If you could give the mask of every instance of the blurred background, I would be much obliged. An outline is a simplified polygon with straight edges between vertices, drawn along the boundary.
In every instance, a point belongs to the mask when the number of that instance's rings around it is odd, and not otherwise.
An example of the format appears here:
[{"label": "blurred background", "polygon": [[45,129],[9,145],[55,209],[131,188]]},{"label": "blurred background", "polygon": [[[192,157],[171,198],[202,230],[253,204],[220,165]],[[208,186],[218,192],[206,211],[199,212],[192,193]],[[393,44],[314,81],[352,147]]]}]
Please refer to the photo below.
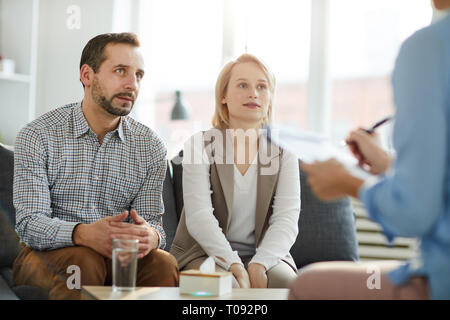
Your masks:
[{"label": "blurred background", "polygon": [[[290,125],[326,135],[339,142],[351,128],[370,125],[394,111],[390,80],[391,74],[401,42],[417,30],[429,24],[433,18],[433,9],[429,0],[182,0],[0,0],[0,86],[0,141],[13,146],[17,132],[27,123],[46,112],[68,103],[82,100],[83,93],[79,78],[79,62],[82,49],[89,39],[100,33],[128,31],[136,32],[140,37],[146,65],[146,75],[132,116],[157,131],[167,144],[169,158],[176,154],[186,139],[193,133],[211,127],[211,118],[214,111],[214,86],[219,71],[225,63],[245,52],[254,54],[267,63],[277,78],[274,117],[274,123]],[[174,109],[177,100],[177,90],[180,104]]]}]

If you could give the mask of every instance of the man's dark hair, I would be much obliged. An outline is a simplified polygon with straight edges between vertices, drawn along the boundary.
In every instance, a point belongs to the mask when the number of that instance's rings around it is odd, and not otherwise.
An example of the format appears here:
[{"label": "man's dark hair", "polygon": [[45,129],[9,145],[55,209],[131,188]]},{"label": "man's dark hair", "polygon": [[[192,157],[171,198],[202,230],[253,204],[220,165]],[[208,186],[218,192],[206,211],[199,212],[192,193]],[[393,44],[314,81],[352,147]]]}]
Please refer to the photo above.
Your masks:
[{"label": "man's dark hair", "polygon": [[85,64],[89,65],[97,74],[99,68],[103,61],[107,58],[104,53],[104,49],[108,43],[120,43],[129,44],[136,47],[140,47],[140,43],[135,33],[125,33],[111,33],[101,34],[91,39],[86,45],[83,50],[80,62],[80,69]]}]

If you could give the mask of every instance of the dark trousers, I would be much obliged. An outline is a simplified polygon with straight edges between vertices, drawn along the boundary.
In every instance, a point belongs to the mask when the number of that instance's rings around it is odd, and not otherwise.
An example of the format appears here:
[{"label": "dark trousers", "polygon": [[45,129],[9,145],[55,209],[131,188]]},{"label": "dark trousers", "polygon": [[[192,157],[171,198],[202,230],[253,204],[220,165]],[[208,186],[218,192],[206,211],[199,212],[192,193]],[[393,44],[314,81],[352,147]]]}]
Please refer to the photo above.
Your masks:
[{"label": "dark trousers", "polygon": [[[112,261],[89,248],[80,246],[70,247],[48,251],[35,251],[25,245],[14,262],[13,271],[15,285],[33,285],[48,291],[50,299],[69,299],[76,300],[88,298],[80,289],[70,289],[68,283],[73,272],[70,266],[79,266],[81,285],[100,286],[112,284]],[[146,256],[138,261],[136,286],[171,287],[178,286],[178,266],[175,258],[170,254],[160,249],[154,249]]]}]

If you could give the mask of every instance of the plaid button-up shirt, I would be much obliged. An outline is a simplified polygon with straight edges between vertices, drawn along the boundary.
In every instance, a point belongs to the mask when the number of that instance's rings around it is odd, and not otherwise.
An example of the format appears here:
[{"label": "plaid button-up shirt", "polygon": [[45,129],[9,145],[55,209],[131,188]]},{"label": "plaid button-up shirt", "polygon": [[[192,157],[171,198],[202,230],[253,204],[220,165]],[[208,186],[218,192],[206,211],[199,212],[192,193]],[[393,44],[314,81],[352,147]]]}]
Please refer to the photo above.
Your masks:
[{"label": "plaid button-up shirt", "polygon": [[165,235],[162,225],[162,215],[164,211],[162,196],[163,183],[166,171],[166,149],[163,142],[152,130],[129,117],[121,117],[120,123],[116,130],[107,133],[101,146],[96,135],[90,128],[81,109],[81,102],[61,107],[42,116],[22,129],[16,139],[15,152],[14,189],[14,205],[16,209],[16,230],[23,241],[34,250],[46,250],[73,246],[72,233],[75,226],[80,223],[90,224],[105,217],[119,214],[125,210],[135,209],[160,235],[160,248],[165,248]]}]

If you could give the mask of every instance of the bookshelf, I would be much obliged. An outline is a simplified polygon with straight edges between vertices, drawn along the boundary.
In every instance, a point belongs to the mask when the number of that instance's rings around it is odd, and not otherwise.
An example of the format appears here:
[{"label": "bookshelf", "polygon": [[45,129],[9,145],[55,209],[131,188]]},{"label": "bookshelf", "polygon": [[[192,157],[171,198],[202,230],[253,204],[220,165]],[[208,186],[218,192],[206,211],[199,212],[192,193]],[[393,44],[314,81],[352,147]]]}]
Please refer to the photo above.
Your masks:
[{"label": "bookshelf", "polygon": [[20,129],[27,123],[34,119],[35,114],[36,88],[36,76],[38,32],[39,0],[0,0],[0,55],[5,58],[14,60],[16,66],[14,74],[0,72],[0,135],[4,144],[13,145],[16,136]]},{"label": "bookshelf", "polygon": [[18,73],[12,74],[5,74],[1,72],[0,73],[0,80],[4,81],[8,81],[26,83],[30,83],[31,81],[31,76],[26,74],[16,74]]}]

